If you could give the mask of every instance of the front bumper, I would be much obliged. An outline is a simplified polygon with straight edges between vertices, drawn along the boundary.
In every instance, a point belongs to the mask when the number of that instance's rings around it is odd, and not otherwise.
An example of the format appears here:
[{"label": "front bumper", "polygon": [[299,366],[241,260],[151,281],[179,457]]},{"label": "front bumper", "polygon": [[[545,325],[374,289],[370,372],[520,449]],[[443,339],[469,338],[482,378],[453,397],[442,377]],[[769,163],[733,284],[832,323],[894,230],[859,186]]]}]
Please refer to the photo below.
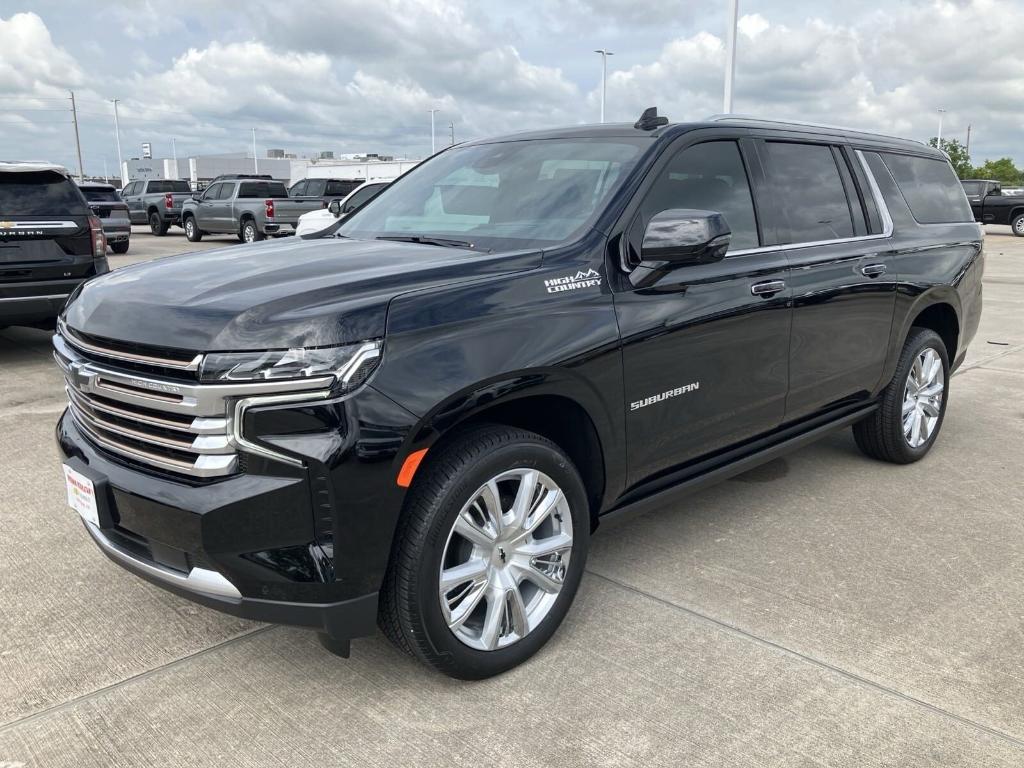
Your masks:
[{"label": "front bumper", "polygon": [[111,560],[148,581],[200,604],[238,617],[318,629],[340,643],[375,632],[378,592],[384,576],[404,492],[394,484],[396,455],[408,423],[408,413],[366,386],[350,399],[304,407],[270,407],[247,412],[246,424],[276,448],[302,457],[304,466],[297,467],[255,455],[247,458],[242,473],[209,482],[174,477],[139,467],[92,444],[66,411],[56,427],[57,444],[66,462],[93,479],[101,505],[100,527],[83,523],[95,542]]}]

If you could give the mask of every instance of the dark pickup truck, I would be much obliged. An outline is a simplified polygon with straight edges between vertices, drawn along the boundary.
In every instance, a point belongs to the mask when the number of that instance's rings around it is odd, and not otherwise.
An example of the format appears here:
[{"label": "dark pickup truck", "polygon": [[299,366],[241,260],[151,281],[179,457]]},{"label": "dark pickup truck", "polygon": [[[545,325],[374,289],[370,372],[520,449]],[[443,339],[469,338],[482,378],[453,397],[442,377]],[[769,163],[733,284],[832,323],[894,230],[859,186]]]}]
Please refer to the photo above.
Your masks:
[{"label": "dark pickup truck", "polygon": [[1009,225],[1016,236],[1024,237],[1024,197],[1016,197],[1002,194],[1001,182],[989,180],[963,180],[961,183],[969,201],[975,220],[984,224],[994,224]]},{"label": "dark pickup truck", "polygon": [[[91,280],[69,301],[53,345],[71,400],[56,430],[70,501],[96,545],[117,564],[175,593],[237,616],[316,628],[329,649],[346,655],[350,639],[382,630],[401,649],[451,676],[477,679],[509,670],[541,649],[566,617],[583,573],[591,534],[607,516],[669,505],[676,494],[734,475],[847,426],[867,457],[902,465],[925,458],[939,436],[955,371],[978,327],[982,307],[983,235],[946,156],[920,143],[835,128],[734,118],[670,125],[650,109],[634,124],[581,125],[472,142],[443,150],[407,173],[325,236],[217,250],[130,266]],[[590,605],[585,621],[600,621],[601,606]]]},{"label": "dark pickup truck", "polygon": [[149,179],[130,182],[121,190],[121,197],[128,206],[132,224],[148,224],[153,234],[159,236],[165,235],[171,226],[181,224],[182,201],[190,198],[192,193],[188,181],[179,180]]}]

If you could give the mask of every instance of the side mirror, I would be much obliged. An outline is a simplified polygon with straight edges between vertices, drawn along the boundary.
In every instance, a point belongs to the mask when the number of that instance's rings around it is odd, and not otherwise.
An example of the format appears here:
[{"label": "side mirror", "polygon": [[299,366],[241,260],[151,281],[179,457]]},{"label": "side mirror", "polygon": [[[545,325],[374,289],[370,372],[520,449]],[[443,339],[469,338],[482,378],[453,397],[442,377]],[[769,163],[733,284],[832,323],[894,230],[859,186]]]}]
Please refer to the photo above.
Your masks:
[{"label": "side mirror", "polygon": [[647,225],[641,245],[641,261],[646,264],[650,262],[659,263],[665,268],[716,262],[724,257],[731,240],[731,231],[723,215],[717,212],[693,209],[669,209],[656,214]]},{"label": "side mirror", "polygon": [[333,199],[327,207],[330,213],[336,217],[339,217],[341,213],[341,199]]}]

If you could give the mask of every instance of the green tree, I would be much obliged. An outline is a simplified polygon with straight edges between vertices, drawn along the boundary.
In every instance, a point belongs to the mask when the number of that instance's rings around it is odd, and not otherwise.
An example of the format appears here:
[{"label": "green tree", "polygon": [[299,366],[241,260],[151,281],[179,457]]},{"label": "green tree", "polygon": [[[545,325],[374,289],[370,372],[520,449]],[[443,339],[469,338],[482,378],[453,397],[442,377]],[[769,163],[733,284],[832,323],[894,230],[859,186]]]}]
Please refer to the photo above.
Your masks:
[{"label": "green tree", "polygon": [[974,178],[989,179],[999,181],[1008,186],[1020,186],[1024,180],[1022,171],[1015,166],[1011,158],[1005,157],[997,160],[988,160],[981,166],[974,169]]},{"label": "green tree", "polygon": [[[967,148],[959,141],[955,139],[942,139],[941,148],[949,156],[951,164],[958,177],[962,179],[971,178],[974,171],[970,162],[970,158],[967,152]],[[937,137],[933,137],[929,140],[928,144],[933,147],[937,147]]]}]

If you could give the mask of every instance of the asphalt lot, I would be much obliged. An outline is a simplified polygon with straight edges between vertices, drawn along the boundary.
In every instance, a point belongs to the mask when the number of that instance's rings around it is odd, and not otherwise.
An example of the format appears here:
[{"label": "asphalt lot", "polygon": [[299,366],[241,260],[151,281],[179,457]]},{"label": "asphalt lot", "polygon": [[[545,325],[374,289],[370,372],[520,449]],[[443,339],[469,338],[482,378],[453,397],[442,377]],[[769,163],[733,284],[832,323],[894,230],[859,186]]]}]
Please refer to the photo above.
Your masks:
[{"label": "asphalt lot", "polygon": [[[0,766],[303,765],[819,766],[1024,766],[1024,339],[1024,241],[995,226],[989,233],[984,317],[966,364],[954,378],[943,434],[927,460],[905,468],[873,462],[858,454],[849,430],[677,503],[598,532],[576,605],[554,640],[533,661],[502,677],[481,683],[458,683],[431,673],[392,648],[381,636],[355,641],[350,661],[329,655],[310,632],[250,623],[213,613],[142,582],[105,560],[68,507],[51,433],[65,398],[42,331],[0,331],[0,527]],[[191,249],[179,229],[157,239],[138,228],[128,256],[111,258],[114,266]],[[228,237],[203,240],[203,249],[234,243]]]}]

